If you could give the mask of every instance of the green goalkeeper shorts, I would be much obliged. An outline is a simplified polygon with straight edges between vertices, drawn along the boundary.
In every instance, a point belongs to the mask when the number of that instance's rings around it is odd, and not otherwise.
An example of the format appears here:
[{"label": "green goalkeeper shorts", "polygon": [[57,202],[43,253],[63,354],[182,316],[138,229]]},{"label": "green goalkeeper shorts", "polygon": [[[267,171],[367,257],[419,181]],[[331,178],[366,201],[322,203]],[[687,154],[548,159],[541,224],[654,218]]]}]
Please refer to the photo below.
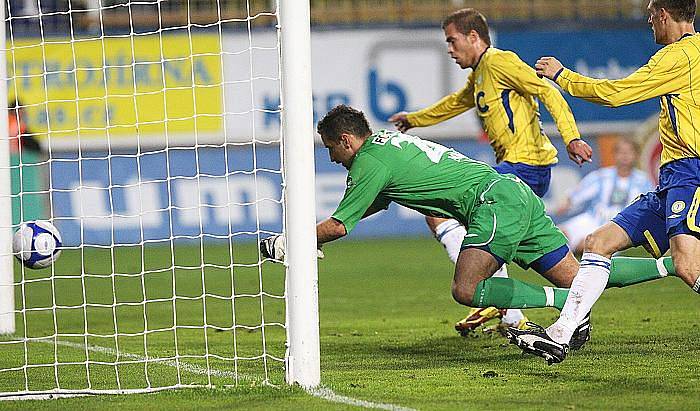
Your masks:
[{"label": "green goalkeeper shorts", "polygon": [[513,175],[500,175],[481,184],[478,200],[467,227],[467,231],[461,248],[477,248],[485,250],[493,255],[502,263],[514,262],[524,268],[528,268],[535,261],[546,254],[558,249],[567,244],[567,239],[546,214],[543,202],[526,184]]}]

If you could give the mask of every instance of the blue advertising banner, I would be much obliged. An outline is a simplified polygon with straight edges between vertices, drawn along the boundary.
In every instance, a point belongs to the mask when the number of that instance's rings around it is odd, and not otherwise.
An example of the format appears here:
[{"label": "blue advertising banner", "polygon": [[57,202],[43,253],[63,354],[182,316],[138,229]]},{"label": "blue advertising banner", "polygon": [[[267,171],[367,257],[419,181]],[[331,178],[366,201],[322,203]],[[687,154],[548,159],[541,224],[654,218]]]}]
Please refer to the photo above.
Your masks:
[{"label": "blue advertising banner", "polygon": [[[564,66],[589,77],[613,79],[622,78],[630,74],[646,63],[649,59],[661,46],[655,44],[653,34],[649,27],[644,26],[637,29],[606,29],[546,31],[530,30],[520,30],[516,31],[502,30],[497,31],[496,43],[498,48],[515,51],[523,61],[533,66],[540,56],[553,56],[560,60]],[[659,100],[655,99],[632,105],[613,109],[590,103],[564,94],[578,122],[623,121],[642,120],[659,111]],[[543,121],[552,122],[551,117],[546,110],[542,110]]]},{"label": "blue advertising banner", "polygon": [[[129,154],[82,153],[81,157],[66,153],[52,161],[51,172],[52,190],[51,203],[53,219],[63,236],[65,245],[131,245],[162,242],[173,238],[214,240],[235,237],[239,240],[255,240],[258,232],[280,232],[282,223],[280,156],[278,147],[245,145],[239,146],[197,148],[174,148],[137,155]],[[379,213],[360,223],[351,237],[428,235],[423,217],[415,212],[393,204],[387,211]],[[324,219],[333,213],[345,189],[346,172],[341,166],[331,163],[325,148],[317,147],[315,151],[316,165],[316,202],[318,219]],[[554,169],[553,184],[546,200],[553,202],[596,165],[591,163],[582,170],[561,155],[563,163]],[[493,163],[492,149],[487,144],[474,141],[454,141],[445,142],[473,158]],[[559,143],[558,148],[563,154],[563,147]]]}]

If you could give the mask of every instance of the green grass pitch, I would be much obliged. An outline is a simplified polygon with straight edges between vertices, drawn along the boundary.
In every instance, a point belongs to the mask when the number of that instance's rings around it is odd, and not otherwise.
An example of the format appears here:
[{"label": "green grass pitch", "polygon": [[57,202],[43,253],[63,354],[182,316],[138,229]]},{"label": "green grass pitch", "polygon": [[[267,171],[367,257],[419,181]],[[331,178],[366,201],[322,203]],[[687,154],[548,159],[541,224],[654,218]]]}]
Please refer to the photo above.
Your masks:
[{"label": "green grass pitch", "polygon": [[[440,246],[430,238],[358,241],[344,240],[325,246],[326,259],[319,263],[322,383],[339,395],[371,402],[420,409],[700,409],[700,315],[700,297],[675,278],[605,292],[593,312],[593,341],[559,365],[547,366],[542,359],[524,356],[503,338],[480,335],[464,339],[456,334],[451,326],[467,311],[450,298],[451,265]],[[216,384],[216,389],[195,388],[138,395],[93,396],[45,401],[0,402],[2,409],[48,408],[75,409],[349,409],[357,407],[329,402],[283,384],[283,365],[275,359],[284,357],[284,329],[275,323],[284,323],[284,306],[278,298],[284,287],[281,267],[267,264],[259,272],[253,243],[229,250],[228,246],[208,245],[202,250],[197,246],[160,247],[107,249],[65,252],[55,266],[53,278],[49,270],[22,272],[26,280],[24,293],[16,292],[17,305],[31,309],[17,318],[20,335],[0,340],[0,369],[18,368],[0,373],[0,392],[23,390],[28,379],[31,389],[54,389],[56,379],[66,389],[85,389],[89,375],[90,388],[114,388],[118,381],[122,389],[177,384]],[[558,315],[554,309],[527,310],[530,319],[547,325]],[[511,276],[542,283],[538,275],[511,267]],[[184,366],[179,374],[169,361],[175,354],[175,341]],[[17,342],[27,323],[28,367],[24,367],[24,342]],[[56,332],[72,336],[61,337],[57,346],[43,341]],[[200,329],[205,304],[209,329]],[[232,257],[238,265],[232,273],[227,267]],[[236,291],[235,311],[227,298]],[[209,358],[201,358],[206,343],[209,348]],[[266,380],[279,386],[274,388],[261,385]],[[117,339],[108,336],[116,330],[122,335]],[[152,360],[145,366],[140,360],[148,356]],[[89,351],[82,335],[87,330]],[[258,328],[263,316],[268,326]],[[114,266],[117,277],[108,277]]]}]

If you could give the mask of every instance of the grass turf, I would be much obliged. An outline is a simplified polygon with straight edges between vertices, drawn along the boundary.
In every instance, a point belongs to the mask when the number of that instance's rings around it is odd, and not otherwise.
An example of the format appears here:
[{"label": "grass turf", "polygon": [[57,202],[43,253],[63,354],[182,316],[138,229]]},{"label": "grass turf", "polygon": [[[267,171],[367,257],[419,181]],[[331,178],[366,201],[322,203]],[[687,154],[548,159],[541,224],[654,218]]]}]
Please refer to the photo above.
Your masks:
[{"label": "grass turf", "polygon": [[[324,385],[347,397],[420,409],[641,409],[700,409],[698,353],[700,299],[675,277],[605,293],[593,311],[593,341],[561,364],[549,367],[540,358],[526,357],[500,337],[459,337],[451,327],[467,310],[453,302],[450,295],[451,266],[440,246],[431,239],[344,241],[327,245],[319,268],[322,378]],[[68,345],[35,342],[28,344],[30,364],[59,362],[67,365],[26,368],[31,388],[54,388],[57,374],[62,387],[84,389],[88,371],[93,388],[115,386],[117,371],[122,388],[138,388],[150,381],[152,385],[170,385],[179,378],[174,368],[162,362],[174,354],[174,341],[178,341],[178,354],[196,370],[205,370],[208,362],[200,356],[208,339],[210,368],[224,371],[211,378],[215,385],[233,384],[232,371],[245,375],[236,388],[187,389],[142,395],[106,396],[2,403],[2,408],[149,409],[215,409],[224,408],[267,409],[353,409],[310,396],[299,389],[260,387],[261,380],[282,384],[282,365],[268,356],[283,357],[284,329],[273,324],[265,327],[267,342],[263,351],[262,328],[230,330],[233,320],[229,290],[252,296],[236,298],[236,323],[254,327],[263,315],[268,323],[281,322],[285,315],[279,298],[255,296],[262,290],[272,295],[281,295],[284,286],[280,267],[266,264],[259,276],[254,245],[245,245],[231,253],[227,247],[207,245],[201,253],[199,247],[181,246],[173,254],[169,248],[90,250],[83,254],[66,252],[56,265],[53,278],[48,270],[23,273],[30,280],[17,304],[34,309],[18,319],[19,331],[26,320],[30,338],[82,332],[86,314],[90,344],[108,349],[85,353],[83,337],[61,337]],[[23,344],[0,344],[0,368],[19,367],[18,371],[0,372],[1,391],[21,390],[25,384]],[[529,319],[548,325],[556,316],[554,309],[528,310]],[[189,368],[178,375],[182,383],[207,384],[208,377]],[[201,325],[203,305],[207,304],[207,323],[219,327],[205,332],[187,326]],[[537,275],[511,267],[512,276],[542,283]],[[99,336],[114,333],[114,315],[119,333],[130,334],[117,339]],[[164,359],[144,365],[136,359],[147,355]],[[264,359],[233,361],[231,357],[256,357],[269,353]],[[133,356],[115,356],[116,343]],[[234,262],[250,266],[226,269],[232,255]],[[150,331],[145,338],[139,332],[147,322]],[[52,294],[60,307],[53,317]],[[120,276],[108,278],[113,264]],[[79,276],[81,263],[90,276]],[[142,268],[149,272],[142,281],[138,274]],[[112,310],[114,289],[119,308]],[[262,370],[265,359],[269,365],[267,375]],[[207,263],[202,281],[201,261]],[[178,297],[173,310],[173,287]],[[154,302],[143,305],[143,295]],[[89,370],[83,364],[88,357],[91,362]],[[167,269],[173,261],[178,270]],[[81,291],[83,281],[86,285],[85,297]]]}]

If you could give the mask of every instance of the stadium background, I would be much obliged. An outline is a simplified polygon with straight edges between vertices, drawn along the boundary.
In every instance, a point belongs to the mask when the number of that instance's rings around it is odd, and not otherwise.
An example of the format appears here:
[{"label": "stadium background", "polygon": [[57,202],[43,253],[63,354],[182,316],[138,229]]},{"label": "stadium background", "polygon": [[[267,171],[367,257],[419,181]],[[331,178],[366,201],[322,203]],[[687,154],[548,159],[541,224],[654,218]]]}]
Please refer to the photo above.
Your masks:
[{"label": "stadium background", "polygon": [[[10,84],[10,101],[17,100],[24,108],[26,125],[59,160],[46,164],[41,156],[25,151],[22,172],[23,194],[15,196],[15,222],[53,215],[68,245],[78,245],[82,234],[89,244],[111,244],[111,213],[125,216],[143,214],[144,233],[141,237],[138,217],[116,217],[114,238],[118,244],[133,244],[149,238],[163,238],[170,225],[166,212],[168,185],[162,177],[166,153],[158,153],[136,158],[117,154],[164,146],[166,129],[169,146],[246,141],[254,131],[257,141],[265,142],[279,133],[276,63],[275,35],[260,28],[270,22],[263,16],[251,21],[253,54],[227,54],[221,65],[217,54],[248,41],[248,34],[240,24],[226,25],[221,43],[216,32],[210,29],[178,28],[188,17],[185,2],[172,2],[161,11],[164,24],[174,27],[161,36],[152,33],[154,22],[148,19],[148,5],[125,21],[126,3],[115,2],[103,15],[102,24],[117,34],[130,30],[141,34],[133,38],[135,66],[130,68],[131,39],[114,37],[104,42],[96,35],[95,20],[87,1],[85,13],[74,13],[74,27],[82,27],[82,32],[66,32],[66,3],[41,3],[44,35],[52,44],[41,43],[33,19],[11,18],[13,52],[8,57],[8,71],[18,79]],[[410,2],[312,1],[312,48],[314,120],[341,102],[364,109],[374,129],[393,127],[384,121],[394,112],[421,108],[463,85],[467,75],[448,58],[439,24],[444,15],[464,3],[459,1]],[[555,55],[567,66],[592,77],[620,78],[640,67],[657,49],[645,24],[642,2],[525,1],[468,2],[489,16],[495,47],[514,51],[530,65],[541,55]],[[561,141],[548,113],[542,108],[544,127],[559,150],[560,163],[554,170],[552,187],[545,200],[550,208],[587,172],[611,162],[611,146],[617,136],[637,134],[641,124],[658,111],[658,102],[652,101],[616,109],[605,108],[566,96],[584,138],[595,148],[594,162],[579,168],[566,158]],[[262,145],[253,150],[249,147],[208,148],[176,150],[170,173],[176,206],[187,207],[193,200],[186,195],[198,159],[201,164],[221,164],[225,156],[237,164],[279,167],[278,149]],[[490,147],[484,142],[475,113],[471,112],[434,127],[411,130],[414,134],[442,142],[478,159],[494,163]],[[256,227],[254,207],[235,207],[228,211],[217,194],[225,183],[225,167],[211,167],[202,195],[215,207],[202,214],[206,232],[227,232],[230,213],[232,228],[250,231]],[[354,236],[383,236],[426,235],[421,216],[395,206],[374,217],[374,224],[361,224]],[[317,148],[317,218],[331,214],[344,189],[344,170],[329,163],[325,151]],[[173,232],[184,234],[199,230],[199,217],[186,210],[174,213]],[[245,204],[256,190],[250,176],[239,176],[232,189],[234,203]],[[281,209],[272,205],[259,216],[264,229],[280,230]],[[641,144],[651,143],[641,164],[655,179],[654,132],[643,135]],[[277,175],[261,173],[256,181],[271,198],[279,198]],[[204,2],[190,2],[190,21],[205,23],[212,18]],[[222,17],[240,15],[243,4],[224,1]],[[224,83],[226,79],[253,76],[252,85]],[[52,175],[52,198],[45,193],[48,173]],[[19,191],[19,169],[14,168],[14,190]],[[194,79],[195,92],[178,88]],[[99,70],[104,49],[109,69]],[[251,7],[266,10],[267,2],[251,2]],[[77,83],[80,88],[79,104],[73,103]],[[159,62],[160,46],[170,62]],[[70,37],[81,39],[71,49]],[[184,58],[192,53],[205,54],[192,59]],[[108,145],[116,157],[107,159]],[[46,56],[46,69],[40,63],[42,54]],[[22,3],[16,1],[14,10],[21,10]],[[103,97],[105,85],[111,97]],[[54,72],[42,78],[43,70]]]},{"label": "stadium background", "polygon": [[[163,229],[164,133],[168,129],[173,199],[186,208],[196,164],[202,166],[199,184],[207,203],[218,205],[225,157],[241,171],[258,164],[258,189],[276,186],[276,175],[262,168],[277,168],[279,152],[265,143],[235,145],[253,133],[264,140],[276,134],[276,87],[264,78],[273,73],[265,30],[272,30],[275,1],[209,0],[133,2],[122,0],[41,0],[41,24],[17,11],[9,20],[8,41],[26,46],[9,58],[9,73],[21,76],[9,89],[26,110],[29,132],[44,143],[44,152],[23,151],[22,169],[14,168],[16,220],[52,216],[73,246],[79,238],[76,221],[83,215],[85,242],[108,245],[113,225],[115,243],[130,244],[140,240],[132,215],[141,213],[145,238],[158,238]],[[71,408],[78,409],[354,409],[354,405],[399,409],[391,404],[427,409],[698,409],[698,296],[675,278],[604,293],[595,310],[594,338],[585,349],[557,367],[549,367],[505,344],[503,339],[480,334],[464,339],[455,333],[452,324],[466,313],[449,295],[452,266],[440,245],[427,236],[421,218],[394,207],[371,222],[360,224],[350,238],[325,246],[326,258],[319,264],[322,382],[336,397],[282,386],[282,363],[270,365],[271,379],[280,389],[260,386],[268,371],[257,360],[240,362],[240,372],[260,379],[244,379],[234,388],[230,377],[182,369],[183,382],[205,385],[213,382],[217,389],[172,391],[159,394],[68,398],[49,402],[22,401],[3,404],[3,409]],[[419,107],[462,85],[466,76],[447,57],[438,23],[449,12],[469,5],[480,9],[489,17],[498,47],[515,50],[531,65],[540,54],[554,54],[576,69],[595,76],[618,77],[644,63],[657,48],[646,24],[645,1],[635,0],[427,0],[312,0],[314,105],[317,118],[336,102],[349,102],[367,111],[374,128],[389,126],[381,121],[394,110]],[[234,254],[224,242],[181,247],[87,247],[65,251],[51,270],[15,270],[16,277],[27,280],[26,289],[15,288],[29,336],[53,340],[56,333],[137,333],[152,327],[179,326],[181,353],[200,355],[209,337],[211,352],[231,357],[229,333],[200,331],[204,322],[229,329],[233,322],[248,328],[237,332],[239,356],[283,355],[286,338],[280,326],[265,327],[265,342],[258,330],[264,310],[268,325],[284,321],[285,307],[270,296],[284,293],[283,267],[264,263],[265,289],[259,276],[255,235],[245,234],[252,223],[251,181],[241,172],[230,189],[237,208],[208,207],[202,222],[206,233],[227,232],[226,221],[250,242],[235,246],[235,277],[228,272]],[[148,337],[89,338],[99,351],[85,353],[83,336],[61,338],[62,344],[30,343],[29,355],[21,344],[4,345],[0,368],[17,367],[0,378],[0,391],[31,389],[84,388],[88,380],[94,388],[144,388],[149,368],[157,386],[172,383],[175,367],[155,362],[146,367],[139,358],[171,356],[172,329]],[[657,101],[625,109],[605,109],[569,99],[585,138],[595,147],[595,162],[580,170],[567,159],[544,109],[545,128],[561,153],[548,204],[587,172],[610,162],[611,144],[620,134],[655,143]],[[31,58],[41,52],[53,57],[53,73],[45,79],[55,101],[74,97],[68,84],[109,80],[110,91],[128,97],[108,101],[114,121],[107,136],[105,118],[96,115],[79,131],[83,146],[77,146],[77,115],[83,124],[106,102],[94,100],[98,87],[87,87],[79,105],[56,101],[46,107],[31,74],[44,73]],[[441,126],[415,131],[491,163],[491,148],[481,140],[475,117],[465,114]],[[154,67],[151,32],[164,33],[164,53],[175,60],[195,49],[207,54],[228,46],[247,48],[247,26],[256,45],[252,70],[248,55],[227,55],[223,71],[209,59]],[[134,70],[116,67],[86,75],[96,65],[100,30],[115,36],[132,34],[138,60]],[[318,218],[324,218],[335,206],[344,186],[344,169],[328,163],[324,149],[316,147]],[[239,93],[245,101],[214,99],[220,79],[253,77]],[[191,213],[181,210],[173,212],[175,233],[199,233]],[[266,202],[258,211],[262,230],[278,228],[279,208]],[[546,324],[556,317],[554,309],[528,310],[529,319]],[[177,94],[178,80],[196,78],[195,97]],[[212,295],[228,296],[236,292],[236,319]],[[76,57],[60,44],[40,45],[39,32],[55,43],[75,40]],[[543,278],[511,266],[513,277],[537,284]],[[193,142],[217,143],[231,141],[227,152],[211,147],[190,148]],[[119,40],[113,40],[108,57],[120,67]],[[655,176],[654,143],[642,163]],[[154,71],[162,69],[172,95],[163,93]],[[217,110],[238,114],[238,103],[247,111],[255,103],[253,115],[218,116]],[[159,298],[169,298],[177,282],[177,311]],[[209,37],[217,34],[219,18],[225,41],[214,45]],[[192,357],[186,362],[202,370],[208,360]],[[231,362],[212,362],[215,370],[232,370]],[[25,0],[10,0],[11,10],[21,11]],[[75,62],[81,68],[76,79],[66,73]],[[83,315],[85,302],[113,308],[93,307]],[[181,104],[182,112],[171,111],[173,98]],[[139,114],[139,138],[132,125]],[[276,187],[263,194],[277,199]],[[117,221],[102,218],[114,210]],[[141,168],[142,180],[136,180],[135,167]],[[205,303],[211,316],[203,320]],[[182,40],[191,32],[193,43]],[[178,320],[165,324],[176,312]],[[54,199],[44,192],[52,187]],[[106,201],[110,189],[114,203]],[[81,181],[80,193],[72,190]]]}]

